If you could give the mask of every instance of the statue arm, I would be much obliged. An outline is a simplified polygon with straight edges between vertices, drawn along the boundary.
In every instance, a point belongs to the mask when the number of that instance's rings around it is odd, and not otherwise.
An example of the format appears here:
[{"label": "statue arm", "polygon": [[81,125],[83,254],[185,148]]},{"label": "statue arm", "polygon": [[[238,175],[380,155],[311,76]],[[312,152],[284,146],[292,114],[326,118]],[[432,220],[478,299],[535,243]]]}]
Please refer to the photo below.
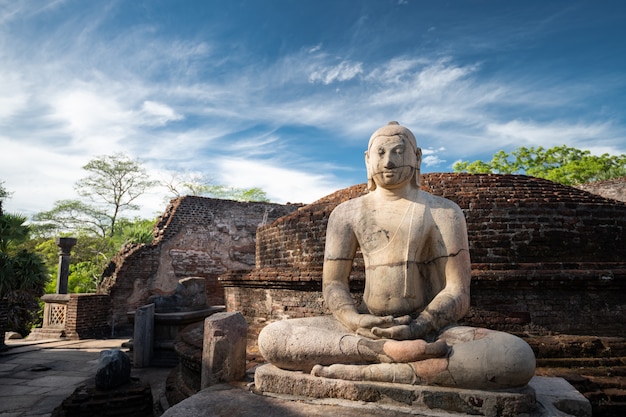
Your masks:
[{"label": "statue arm", "polygon": [[342,206],[338,206],[330,215],[327,227],[322,281],[323,293],[326,304],[335,317],[345,325],[355,332],[355,318],[358,314],[349,290],[349,277],[357,247],[357,241],[348,219],[346,217]]},{"label": "statue arm", "polygon": [[466,314],[469,307],[470,293],[471,267],[466,223],[462,212],[459,207],[454,207],[451,216],[445,219],[448,223],[448,229],[442,237],[448,254],[444,259],[445,264],[441,269],[445,277],[445,287],[440,293],[436,295],[416,320],[417,324],[437,331],[443,327],[462,318]]}]

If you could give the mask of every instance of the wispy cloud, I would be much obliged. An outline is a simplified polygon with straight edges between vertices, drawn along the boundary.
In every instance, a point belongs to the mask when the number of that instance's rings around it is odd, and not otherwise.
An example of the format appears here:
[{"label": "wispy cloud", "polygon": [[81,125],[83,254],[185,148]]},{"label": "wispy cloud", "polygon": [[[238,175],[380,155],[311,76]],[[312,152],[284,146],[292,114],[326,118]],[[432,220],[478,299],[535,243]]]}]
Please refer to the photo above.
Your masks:
[{"label": "wispy cloud", "polygon": [[343,61],[338,64],[330,67],[318,68],[312,71],[309,76],[309,81],[313,83],[318,82],[328,85],[336,81],[340,82],[350,80],[363,73],[363,64],[358,62],[354,63],[349,61]]},{"label": "wispy cloud", "polygon": [[[412,128],[424,150],[423,167],[434,170],[449,170],[449,161],[472,158],[507,147],[566,144],[588,148],[594,139],[596,149],[617,153],[624,152],[625,128],[613,114],[603,117],[585,116],[587,98],[615,84],[615,79],[595,80],[593,85],[519,71],[495,72],[484,59],[458,53],[464,42],[453,43],[454,47],[403,49],[375,56],[313,37],[298,47],[258,59],[244,48],[231,48],[207,27],[202,29],[203,36],[187,37],[164,29],[158,21],[146,20],[132,25],[111,27],[125,3],[113,2],[100,9],[81,4],[75,15],[53,15],[60,21],[41,31],[14,33],[1,23],[35,20],[68,5],[61,2],[42,4],[0,1],[0,168],[0,178],[22,187],[35,182],[36,175],[53,178],[57,192],[35,185],[30,196],[16,195],[11,204],[31,207],[69,196],[74,182],[83,175],[79,168],[94,156],[124,151],[145,161],[155,176],[170,171],[204,172],[218,181],[240,187],[262,186],[275,201],[311,201],[364,178],[354,169],[339,168],[340,162],[320,160],[291,135],[295,128],[315,129],[327,141],[322,145],[360,154],[372,130],[394,119]],[[483,50],[500,48],[524,40],[522,27],[512,40],[496,39],[479,47]],[[442,23],[423,24],[423,33],[438,37]],[[356,33],[368,27],[365,13],[350,26]],[[491,40],[474,32],[472,45]],[[402,10],[412,5],[401,1]],[[576,108],[576,118],[567,111]]]}]

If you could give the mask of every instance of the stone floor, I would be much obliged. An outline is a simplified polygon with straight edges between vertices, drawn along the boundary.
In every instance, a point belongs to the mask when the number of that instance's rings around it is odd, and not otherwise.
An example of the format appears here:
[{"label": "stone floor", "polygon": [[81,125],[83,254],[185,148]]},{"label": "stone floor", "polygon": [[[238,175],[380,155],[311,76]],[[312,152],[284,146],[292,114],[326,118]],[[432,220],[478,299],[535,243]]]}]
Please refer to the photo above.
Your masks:
[{"label": "stone floor", "polygon": [[[88,340],[41,340],[37,341],[19,340],[7,340],[8,351],[0,352],[0,417],[39,417],[50,416],[55,408],[79,386],[94,379],[97,368],[100,350],[119,348],[129,340],[125,339]],[[162,401],[164,397],[165,381],[172,368],[132,368],[131,376],[149,382],[156,402]],[[156,403],[155,406],[156,410],[167,408],[167,404]]]}]

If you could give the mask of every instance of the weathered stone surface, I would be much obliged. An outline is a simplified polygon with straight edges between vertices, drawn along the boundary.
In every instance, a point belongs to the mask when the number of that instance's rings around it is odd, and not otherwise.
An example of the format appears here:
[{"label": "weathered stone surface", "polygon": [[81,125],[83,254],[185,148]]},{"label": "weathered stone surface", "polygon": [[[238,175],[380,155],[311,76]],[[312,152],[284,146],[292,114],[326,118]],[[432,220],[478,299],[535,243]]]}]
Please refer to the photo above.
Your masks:
[{"label": "weathered stone surface", "polygon": [[152,359],[154,347],[154,320],[155,308],[154,304],[150,304],[136,309],[134,320],[133,347],[133,366],[138,367],[146,367],[150,365]]},{"label": "weathered stone surface", "polygon": [[127,354],[118,349],[112,349],[110,350],[104,350],[100,352],[98,367],[96,374],[95,381],[96,387],[100,389],[111,389],[125,384],[130,381],[131,369],[131,362]]},{"label": "weathered stone surface", "polygon": [[255,372],[255,389],[262,393],[286,394],[298,397],[323,398],[331,398],[408,407],[420,410],[442,410],[450,412],[490,416],[514,416],[532,413],[535,407],[535,391],[528,387],[505,391],[487,391],[387,383],[343,380],[317,377],[307,374],[282,370],[271,365],[263,365]]},{"label": "weathered stone surface", "polygon": [[208,306],[206,294],[206,283],[204,278],[200,277],[189,277],[180,279],[173,293],[168,295],[155,295],[148,298],[148,303],[155,303],[155,313],[164,313],[192,311],[206,309]]},{"label": "weathered stone surface", "polygon": [[604,197],[626,202],[626,177],[621,177],[602,181],[578,185],[577,188],[596,194],[600,195]]},{"label": "weathered stone surface", "polygon": [[106,271],[97,292],[110,294],[113,306],[112,317],[118,327],[130,326],[126,319],[126,313],[146,304],[150,296],[172,294],[180,279],[188,277],[201,277],[205,279],[208,305],[224,305],[223,288],[217,279],[219,275],[227,271],[254,269],[255,240],[257,228],[297,209],[298,205],[286,205],[258,202],[240,202],[192,196],[186,196],[172,200],[155,227],[153,244],[127,246],[112,260]]},{"label": "weathered stone surface", "polygon": [[[248,391],[224,384],[220,384],[207,388],[166,410],[162,417],[195,417],[199,416],[208,417],[326,417],[330,416],[353,417],[395,417],[405,414],[398,410],[370,404],[357,403],[353,404],[343,403],[336,400],[321,404],[257,395]],[[452,415],[438,413],[437,417],[446,417]],[[414,416],[425,415],[410,413]]]},{"label": "weathered stone surface", "polygon": [[154,417],[152,391],[149,383],[133,379],[128,384],[116,388],[105,390],[99,389],[93,385],[84,385],[79,387],[53,411],[52,417],[107,417],[111,416],[120,417]]},{"label": "weathered stone surface", "polygon": [[201,388],[205,388],[218,383],[244,379],[246,367],[246,346],[247,326],[244,316],[237,312],[224,312],[215,314],[205,319],[204,328],[204,339],[202,357]]},{"label": "weathered stone surface", "polygon": [[20,333],[9,331],[11,332],[6,332],[5,335],[4,339],[7,340],[9,340],[22,339],[22,335]]},{"label": "weathered stone surface", "polygon": [[557,378],[535,377],[533,380],[533,386],[537,392],[542,393],[542,406],[548,411],[556,415],[560,412],[579,417],[586,417],[592,415],[592,408],[590,402],[579,392],[575,388],[562,378]]}]

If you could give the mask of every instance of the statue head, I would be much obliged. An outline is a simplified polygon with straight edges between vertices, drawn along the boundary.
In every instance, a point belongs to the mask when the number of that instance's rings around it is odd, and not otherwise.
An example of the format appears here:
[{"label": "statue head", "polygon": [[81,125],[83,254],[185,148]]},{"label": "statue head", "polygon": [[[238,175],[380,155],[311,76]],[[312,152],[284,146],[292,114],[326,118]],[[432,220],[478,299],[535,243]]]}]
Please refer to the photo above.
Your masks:
[{"label": "statue head", "polygon": [[393,121],[375,131],[370,138],[367,151],[365,153],[365,159],[367,170],[367,175],[368,181],[367,186],[368,190],[373,191],[377,188],[375,177],[377,170],[375,166],[374,158],[369,155],[374,150],[381,152],[375,148],[380,147],[385,143],[395,142],[403,144],[402,152],[406,155],[402,159],[402,167],[412,175],[413,184],[420,187],[420,170],[422,151],[417,146],[416,139],[410,130],[396,122]]}]

